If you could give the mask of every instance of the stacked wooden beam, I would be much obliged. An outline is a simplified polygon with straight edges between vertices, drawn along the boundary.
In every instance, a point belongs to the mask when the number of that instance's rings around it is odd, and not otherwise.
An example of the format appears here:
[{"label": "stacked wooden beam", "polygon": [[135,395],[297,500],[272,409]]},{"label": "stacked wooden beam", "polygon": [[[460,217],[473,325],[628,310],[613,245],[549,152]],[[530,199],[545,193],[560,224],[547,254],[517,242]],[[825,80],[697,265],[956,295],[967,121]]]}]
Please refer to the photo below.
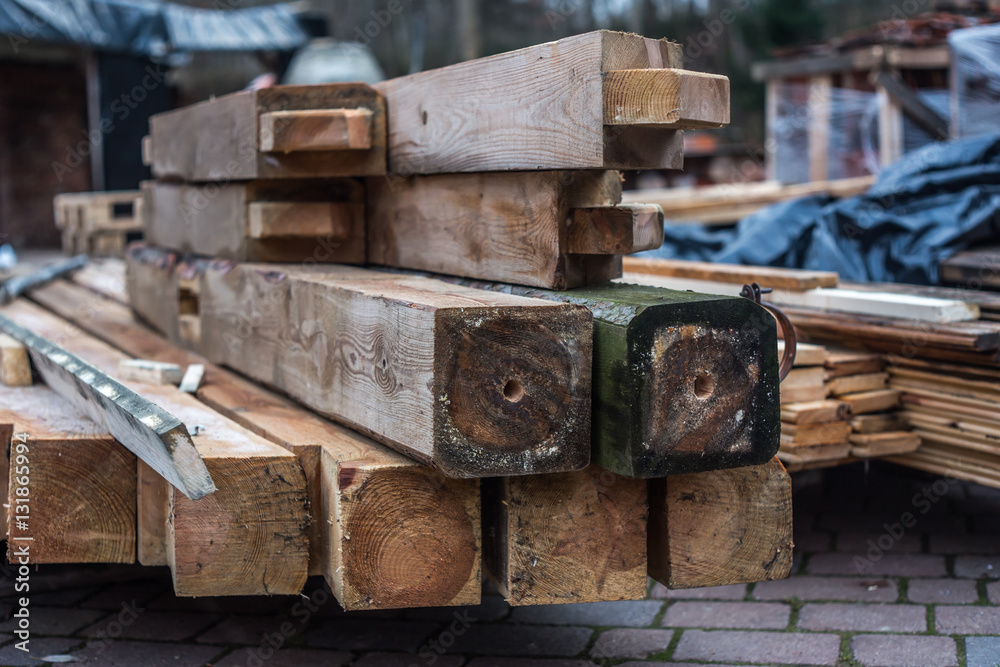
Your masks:
[{"label": "stacked wooden beam", "polygon": [[63,251],[71,255],[83,253],[96,257],[121,257],[128,243],[142,238],[143,225],[137,210],[140,193],[136,191],[116,191],[114,192],[68,193],[57,195],[53,201],[56,226],[61,231]]},{"label": "stacked wooden beam", "polygon": [[[205,367],[204,381],[192,399],[216,415],[190,418],[214,431],[242,428],[301,467],[291,489],[249,476],[267,492],[308,500],[309,522],[299,527],[307,548],[288,553],[301,571],[323,574],[345,608],[474,604],[481,565],[513,605],[642,598],[648,572],[676,588],[787,577],[791,564],[789,475],[775,457],[779,433],[776,326],[765,310],[747,299],[607,283],[621,274],[621,256],[662,243],[662,214],[657,206],[621,203],[620,169],[680,167],[681,129],[724,126],[728,121],[728,80],[684,70],[676,43],[602,31],[378,84],[276,88],[227,96],[154,117],[144,149],[156,180],[142,186],[147,244],[127,252],[128,300],[135,315],[167,338],[168,343],[131,320],[112,281],[77,278],[89,287],[57,283],[33,291],[31,298],[132,358]],[[141,456],[137,465],[139,560],[171,565],[177,581],[198,575],[178,553],[199,547],[199,537],[178,520],[199,508],[208,524],[230,513],[250,513],[216,461],[244,450],[233,443],[200,448],[219,490],[196,502],[182,496]],[[221,594],[243,570],[183,580],[186,595]],[[11,314],[50,334],[58,328],[22,303]],[[93,352],[79,333],[72,348],[103,369],[113,355]],[[143,395],[173,397],[179,390],[143,386]],[[231,553],[254,547],[245,540],[228,540]],[[89,288],[109,294],[112,300],[83,298]],[[714,522],[728,530],[702,534],[697,528]],[[708,550],[721,558],[690,565]]]}]

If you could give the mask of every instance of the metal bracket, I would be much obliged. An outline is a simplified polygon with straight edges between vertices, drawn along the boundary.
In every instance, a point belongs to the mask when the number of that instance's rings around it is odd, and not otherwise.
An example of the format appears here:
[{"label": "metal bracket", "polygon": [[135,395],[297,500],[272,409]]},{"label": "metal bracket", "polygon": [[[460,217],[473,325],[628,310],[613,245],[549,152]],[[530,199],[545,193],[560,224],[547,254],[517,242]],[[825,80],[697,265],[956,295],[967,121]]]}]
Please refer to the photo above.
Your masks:
[{"label": "metal bracket", "polygon": [[761,287],[757,282],[743,285],[740,295],[767,309],[776,319],[781,327],[785,343],[783,356],[779,366],[779,382],[787,376],[793,366],[796,354],[796,348],[797,338],[794,326],[780,308],[771,303],[762,301],[761,295],[771,293],[772,289]]}]

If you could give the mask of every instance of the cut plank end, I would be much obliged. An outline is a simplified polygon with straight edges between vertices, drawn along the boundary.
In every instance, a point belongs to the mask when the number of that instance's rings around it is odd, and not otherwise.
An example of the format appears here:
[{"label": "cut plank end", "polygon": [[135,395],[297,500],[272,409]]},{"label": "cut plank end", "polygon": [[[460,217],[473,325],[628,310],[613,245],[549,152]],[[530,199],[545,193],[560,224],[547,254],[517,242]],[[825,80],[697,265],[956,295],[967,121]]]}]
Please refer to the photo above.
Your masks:
[{"label": "cut plank end", "polygon": [[259,142],[261,152],[325,151],[348,150],[369,150],[372,146],[372,111],[365,109],[322,109],[321,110],[277,111],[265,113],[260,116]]},{"label": "cut plank end", "polygon": [[674,69],[638,69],[607,72],[604,76],[602,93],[605,125],[617,126],[626,125],[656,126],[666,129],[703,129],[724,127],[730,123],[729,79],[724,76]]}]

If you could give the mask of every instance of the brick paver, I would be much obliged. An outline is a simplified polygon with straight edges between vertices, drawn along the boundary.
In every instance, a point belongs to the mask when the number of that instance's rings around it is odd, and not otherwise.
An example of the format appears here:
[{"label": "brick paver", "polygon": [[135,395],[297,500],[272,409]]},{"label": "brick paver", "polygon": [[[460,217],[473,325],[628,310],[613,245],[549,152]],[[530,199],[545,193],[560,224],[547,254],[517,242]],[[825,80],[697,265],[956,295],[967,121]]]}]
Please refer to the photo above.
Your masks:
[{"label": "brick paver", "polygon": [[[870,532],[843,531],[837,535],[836,544],[836,551],[852,553],[866,553],[870,550],[881,550],[878,544],[879,539],[884,539],[881,534],[874,535]],[[922,539],[920,534],[914,533],[906,533],[897,539],[893,539],[890,550],[894,553],[919,553],[922,549]]]},{"label": "brick paver", "polygon": [[825,575],[829,574],[844,575],[882,575],[912,577],[927,577],[942,576],[946,574],[945,556],[928,554],[866,553],[824,553],[813,555],[808,562],[807,571],[811,574]]},{"label": "brick paver", "polygon": [[912,579],[908,581],[907,596],[910,602],[921,603],[962,604],[973,603],[977,601],[979,596],[975,581],[969,580],[941,578],[933,579]]},{"label": "brick paver", "polygon": [[575,604],[532,606],[512,609],[510,620],[514,623],[553,625],[619,626],[628,627],[644,627],[650,625],[663,606],[663,602],[649,600],[645,601],[617,601]]},{"label": "brick paver", "polygon": [[104,667],[200,667],[222,653],[218,647],[185,644],[123,641],[106,643],[98,640],[89,642],[84,649],[72,651],[79,661]]},{"label": "brick paver", "polygon": [[474,654],[490,656],[539,656],[574,657],[583,650],[594,633],[593,629],[580,627],[560,627],[550,626],[544,627],[509,625],[483,625],[470,627],[466,633],[456,638],[454,645],[447,650],[452,654]]},{"label": "brick paver", "polygon": [[744,661],[752,663],[775,662],[802,665],[834,665],[839,655],[840,639],[838,635],[827,634],[733,631],[721,630],[715,631],[687,630],[682,637],[672,657],[683,660],[726,661]]},{"label": "brick paver", "polygon": [[1000,582],[991,582],[986,585],[987,598],[991,604],[1000,604]]},{"label": "brick paver", "polygon": [[798,617],[798,627],[807,630],[900,632],[907,633],[926,631],[926,608],[919,605],[811,603],[803,606]]},{"label": "brick paver", "polygon": [[[86,610],[63,608],[37,607],[31,607],[29,611],[31,632],[41,635],[69,635],[74,634],[82,628],[94,622],[95,619],[106,616],[104,612],[93,610]],[[0,632],[11,632],[17,629],[19,619],[12,618],[0,623]]]},{"label": "brick paver", "polygon": [[[348,664],[353,657],[351,653],[344,652],[298,649],[293,648],[274,651],[268,651],[269,647],[265,646],[258,647],[237,649],[218,662],[214,663],[213,667],[278,667],[341,667]],[[400,663],[402,667],[407,667],[413,662],[409,660],[405,663]],[[437,667],[448,667],[439,661]]]},{"label": "brick paver", "polygon": [[935,618],[936,632],[944,634],[987,634],[1000,635],[1000,608],[996,607],[966,606],[938,606],[935,611]]},{"label": "brick paver", "polygon": [[931,636],[867,635],[858,635],[851,639],[851,649],[856,660],[866,667],[951,667],[958,665],[955,641],[949,637]]},{"label": "brick paver", "polygon": [[1000,666],[1000,637],[969,637],[965,639],[966,649],[966,667],[996,667]]},{"label": "brick paver", "polygon": [[590,655],[595,658],[643,658],[667,650],[675,634],[674,630],[642,629],[616,629],[602,632],[591,650]]},{"label": "brick paver", "polygon": [[[486,658],[482,657],[471,660],[465,667],[596,667],[594,662],[586,660],[542,659],[514,658]],[[435,667],[439,664],[435,663]]]},{"label": "brick paver", "polygon": [[976,579],[981,578],[1000,579],[1000,556],[960,556],[955,557],[954,572],[955,576],[959,577]]},{"label": "brick paver", "polygon": [[896,582],[885,578],[798,576],[789,579],[758,583],[753,590],[753,598],[759,600],[789,600],[795,598],[802,600],[828,600],[878,602],[892,602],[898,598],[898,590]]},{"label": "brick paver", "polygon": [[650,593],[650,598],[663,599],[684,599],[707,600],[742,600],[746,597],[747,584],[737,584],[722,586],[701,588],[679,589],[672,590],[657,582],[653,587]]},{"label": "brick paver", "polygon": [[785,629],[789,623],[790,606],[780,603],[756,602],[711,602],[677,601],[668,608],[660,622],[665,627],[714,628],[750,629]]},{"label": "brick paver", "polygon": [[82,643],[80,639],[52,638],[36,638],[30,640],[28,646],[29,650],[27,653],[10,644],[0,648],[0,663],[6,667],[36,667],[41,664],[41,659],[49,655],[65,654],[74,647]]},{"label": "brick paver", "polygon": [[167,641],[179,641],[194,637],[209,626],[218,622],[219,618],[214,615],[199,613],[159,612],[135,608],[105,617],[81,631],[84,636],[98,638]]},{"label": "brick paver", "polygon": [[422,655],[417,655],[394,653],[377,652],[365,654],[352,663],[351,667],[412,667],[416,665],[428,665],[430,661],[429,655],[433,657],[433,667],[458,667],[463,664],[464,658],[460,656],[441,655],[436,653]]},{"label": "brick paver", "polygon": [[324,620],[319,626],[306,634],[306,640],[309,646],[352,651],[357,650],[401,651],[416,652],[439,626],[433,623],[410,621],[369,620],[358,618],[338,618]]}]

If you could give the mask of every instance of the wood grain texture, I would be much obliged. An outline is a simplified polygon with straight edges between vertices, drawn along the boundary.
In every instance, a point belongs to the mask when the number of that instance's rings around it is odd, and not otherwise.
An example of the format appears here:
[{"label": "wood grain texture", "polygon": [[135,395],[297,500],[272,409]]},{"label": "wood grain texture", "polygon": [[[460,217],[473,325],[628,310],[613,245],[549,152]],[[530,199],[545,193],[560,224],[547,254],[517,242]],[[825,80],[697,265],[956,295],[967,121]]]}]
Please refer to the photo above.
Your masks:
[{"label": "wood grain texture", "polygon": [[[308,570],[307,505],[306,481],[297,457],[217,414],[193,397],[171,386],[130,383],[130,387],[177,416],[183,423],[200,425],[199,434],[192,437],[195,447],[219,485],[215,492],[195,502],[170,489],[169,525],[165,531],[167,560],[173,576],[175,593],[182,596],[225,595],[296,594],[304,585]],[[62,340],[70,352],[101,369],[113,370],[125,355],[35,305],[20,301],[6,307],[3,311],[46,337]]]},{"label": "wood grain texture", "polygon": [[[35,291],[32,298],[127,353],[172,363],[205,365],[205,378],[196,395],[203,403],[256,434],[296,454],[307,480],[312,518],[309,526],[310,574],[324,575],[345,609],[365,609],[477,604],[480,594],[479,490],[476,480],[454,480],[402,456],[357,433],[334,424],[288,400],[210,363],[195,353],[173,345],[136,322],[125,307],[107,300],[81,307],[86,300],[85,290],[65,282],[55,282]],[[167,514],[166,485],[144,487],[140,482],[140,497],[150,495],[150,502],[140,502],[140,512],[163,512],[163,521],[140,521],[140,562],[166,565],[164,525]],[[357,524],[360,530],[342,527]],[[159,524],[159,537],[153,532]]]},{"label": "wood grain texture", "polygon": [[781,418],[783,422],[794,424],[812,424],[836,421],[846,421],[849,415],[849,405],[843,402],[834,400],[820,400],[817,401],[785,404],[781,406]]},{"label": "wood grain texture", "polygon": [[333,241],[342,242],[350,237],[355,222],[363,213],[362,206],[341,202],[251,202],[248,207],[248,235],[250,239],[311,238],[328,238]]},{"label": "wood grain texture", "polygon": [[[134,563],[136,554],[136,457],[77,409],[45,386],[10,388],[0,386],[0,430],[8,436],[4,442],[11,459],[8,493],[5,498],[11,517],[8,533],[8,558],[12,559],[21,538],[30,538],[31,563]],[[26,493],[28,500],[24,500],[19,489]],[[25,522],[22,528],[17,519]]]},{"label": "wood grain texture", "polygon": [[620,275],[621,259],[612,255],[572,255],[567,224],[572,208],[616,205],[621,195],[621,177],[615,172],[522,172],[516,173],[452,174],[391,179],[368,179],[368,261],[372,264],[558,289],[607,281]]},{"label": "wood grain texture", "polygon": [[[184,423],[164,409],[135,392],[84,360],[32,330],[28,323],[32,321],[32,309],[21,302],[4,307],[0,316],[0,327],[27,347],[34,365],[47,385],[98,424],[180,490],[194,498],[200,498],[213,492],[216,488],[203,460],[193,443]],[[63,334],[61,342],[72,347],[73,339]],[[109,368],[111,374],[117,371],[116,365]]]},{"label": "wood grain texture", "polygon": [[145,239],[152,245],[176,250],[245,261],[333,262],[359,264],[365,261],[364,191],[361,182],[341,179],[329,180],[257,181],[202,185],[147,181],[142,184],[145,218]]},{"label": "wood grain texture", "polygon": [[783,579],[790,575],[792,563],[792,503],[790,477],[776,457],[763,465],[667,477],[649,482],[649,534],[648,551],[649,575],[672,589],[681,589]]},{"label": "wood grain texture", "polygon": [[566,169],[678,168],[682,167],[681,135],[672,130],[631,126],[604,126],[603,73],[621,69],[678,68],[684,64],[678,44],[610,31],[597,31],[527,48],[385,81],[375,85],[390,106],[388,152],[390,171],[404,175],[480,171]]},{"label": "wood grain texture", "polygon": [[764,286],[792,290],[805,290],[820,287],[836,287],[838,283],[838,274],[831,272],[784,269],[769,267],[755,267],[684,260],[671,260],[645,257],[624,259],[625,271],[663,276],[742,284],[757,282]]},{"label": "wood grain texture", "polygon": [[631,204],[612,207],[578,208],[572,210],[569,232],[568,249],[571,253],[591,255],[610,255],[627,254],[659,248],[663,243],[664,236],[662,212],[657,205]]},{"label": "wood grain texture", "polygon": [[777,449],[779,428],[776,335],[773,317],[747,299],[696,294],[635,285],[612,284],[561,291],[546,290],[469,280],[447,279],[471,287],[586,306],[594,315],[594,341],[592,458],[595,463],[627,477],[651,478],[671,474],[762,463],[771,459]]},{"label": "wood grain texture", "polygon": [[260,127],[259,143],[261,151],[268,152],[366,150],[372,148],[372,111],[367,109],[337,109],[333,110],[277,111],[261,114],[259,121]]},{"label": "wood grain texture", "polygon": [[7,386],[30,386],[32,382],[32,375],[30,362],[27,349],[23,344],[6,334],[0,334],[0,383]]},{"label": "wood grain texture", "polygon": [[200,351],[209,358],[289,394],[320,413],[359,430],[389,446],[458,478],[579,469],[589,462],[591,317],[586,308],[456,287],[436,280],[341,267],[298,267],[287,265],[211,265],[201,275],[200,317],[202,332]]},{"label": "wood grain texture", "polygon": [[603,76],[603,116],[605,125],[625,125],[652,126],[679,130],[720,128],[730,123],[729,79],[725,76],[675,69],[634,69],[605,72]]},{"label": "wood grain texture", "polygon": [[557,604],[609,600],[643,599],[646,588],[646,552],[647,493],[645,481],[624,478],[595,466],[577,472],[484,480],[483,497],[484,531],[484,564],[491,579],[511,605]]},{"label": "wood grain texture", "polygon": [[[373,176],[385,173],[385,102],[380,95],[364,84],[349,83],[308,86],[276,86],[254,91],[241,91],[150,117],[152,171],[156,178],[225,184],[233,180],[308,178],[346,176]],[[269,152],[261,146],[260,117],[273,112],[322,111],[360,109],[371,113],[371,148],[355,150],[299,150],[292,152]]]}]

